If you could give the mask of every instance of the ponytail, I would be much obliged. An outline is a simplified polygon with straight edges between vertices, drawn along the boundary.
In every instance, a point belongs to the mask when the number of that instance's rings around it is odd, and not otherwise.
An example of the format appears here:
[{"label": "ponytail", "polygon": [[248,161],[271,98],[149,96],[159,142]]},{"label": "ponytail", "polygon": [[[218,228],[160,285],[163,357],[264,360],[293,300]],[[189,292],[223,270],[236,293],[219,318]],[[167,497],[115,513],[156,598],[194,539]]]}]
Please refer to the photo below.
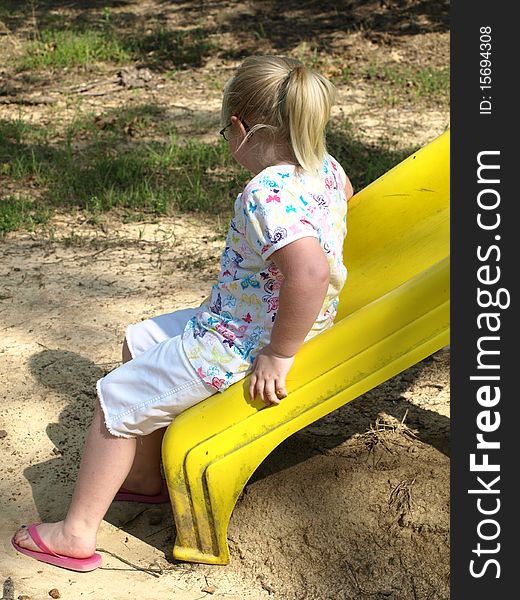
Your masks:
[{"label": "ponytail", "polygon": [[335,88],[326,78],[304,66],[300,61],[291,58],[272,56],[254,56],[246,59],[239,68],[234,76],[225,86],[221,114],[222,126],[228,125],[233,114],[249,124],[250,128],[243,142],[244,143],[259,130],[271,135],[271,141],[282,139],[290,146],[298,169],[314,174],[320,171],[326,154],[325,135],[325,128],[329,120],[335,92]]},{"label": "ponytail", "polygon": [[289,73],[281,107],[282,113],[282,120],[288,124],[289,134],[292,148],[296,159],[304,171],[315,172],[320,170],[326,153],[325,128],[330,118],[335,89],[331,83],[319,74],[312,71],[303,65],[299,65]]}]

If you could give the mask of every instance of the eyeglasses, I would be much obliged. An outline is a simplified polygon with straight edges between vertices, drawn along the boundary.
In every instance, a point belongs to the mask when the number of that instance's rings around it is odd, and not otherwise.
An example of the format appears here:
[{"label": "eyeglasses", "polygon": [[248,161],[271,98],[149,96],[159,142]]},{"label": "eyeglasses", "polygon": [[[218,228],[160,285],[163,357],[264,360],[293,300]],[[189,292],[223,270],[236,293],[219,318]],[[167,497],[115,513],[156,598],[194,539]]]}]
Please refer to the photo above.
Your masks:
[{"label": "eyeglasses", "polygon": [[[227,137],[227,130],[232,124],[231,122],[218,132],[226,141],[229,141],[229,137]],[[241,119],[241,123],[243,124],[247,134],[251,128],[245,121]]]}]

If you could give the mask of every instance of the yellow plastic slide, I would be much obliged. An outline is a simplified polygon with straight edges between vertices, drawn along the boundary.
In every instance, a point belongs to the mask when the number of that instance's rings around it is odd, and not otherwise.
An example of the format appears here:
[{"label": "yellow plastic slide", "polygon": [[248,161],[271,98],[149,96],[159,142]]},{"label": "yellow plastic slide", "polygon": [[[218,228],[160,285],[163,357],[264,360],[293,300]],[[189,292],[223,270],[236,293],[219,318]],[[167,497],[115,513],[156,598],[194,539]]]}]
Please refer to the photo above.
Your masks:
[{"label": "yellow plastic slide", "polygon": [[218,564],[228,564],[227,528],[235,504],[248,479],[269,453],[287,437],[449,344],[449,133],[448,131],[354,196],[349,203],[348,228],[345,249],[345,260],[349,275],[340,299],[339,310],[334,326],[304,344],[297,356],[287,382],[288,397],[278,406],[268,408],[260,401],[251,402],[248,397],[248,378],[182,413],[169,427],[163,440],[163,462],[175,518],[177,536],[172,555],[178,560]]}]

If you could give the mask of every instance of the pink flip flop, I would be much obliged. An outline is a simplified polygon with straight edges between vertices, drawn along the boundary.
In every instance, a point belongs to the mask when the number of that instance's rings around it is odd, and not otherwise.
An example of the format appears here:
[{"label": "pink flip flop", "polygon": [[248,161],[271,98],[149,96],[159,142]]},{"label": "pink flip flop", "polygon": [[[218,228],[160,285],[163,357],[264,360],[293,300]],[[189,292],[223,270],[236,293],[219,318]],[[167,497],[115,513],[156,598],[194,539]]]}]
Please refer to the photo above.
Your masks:
[{"label": "pink flip flop", "polygon": [[75,558],[57,554],[48,548],[42,540],[37,531],[37,526],[41,523],[33,523],[26,529],[34,542],[41,550],[41,552],[34,551],[20,546],[14,541],[14,535],[11,541],[15,549],[19,552],[45,563],[71,570],[83,572],[91,571],[101,566],[102,562],[102,558],[100,554],[95,553],[91,556],[87,558]]},{"label": "pink flip flop", "polygon": [[163,477],[161,491],[155,495],[147,495],[135,493],[121,488],[114,498],[114,501],[123,501],[147,503],[152,504],[156,504],[170,502],[170,499],[166,482]]}]

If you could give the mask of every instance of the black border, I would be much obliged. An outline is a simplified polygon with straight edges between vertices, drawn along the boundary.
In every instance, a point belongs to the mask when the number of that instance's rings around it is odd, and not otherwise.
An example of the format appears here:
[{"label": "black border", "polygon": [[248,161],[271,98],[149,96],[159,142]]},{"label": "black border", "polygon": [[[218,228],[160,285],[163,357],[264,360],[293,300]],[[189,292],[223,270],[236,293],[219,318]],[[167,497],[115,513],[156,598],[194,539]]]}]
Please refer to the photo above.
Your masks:
[{"label": "black border", "polygon": [[[520,255],[517,242],[520,238],[519,221],[515,216],[520,209],[520,194],[513,186],[520,171],[517,133],[519,113],[517,96],[518,64],[520,35],[513,11],[515,3],[454,0],[451,4],[451,242],[452,265],[451,288],[451,404],[452,442],[451,477],[451,599],[456,600],[512,598],[518,594],[513,578],[520,567],[515,566],[517,521],[516,476],[519,453],[515,438],[520,438],[520,422],[517,417],[520,400],[515,374],[520,374],[519,354],[520,331],[516,310],[519,270],[516,257]],[[488,248],[494,243],[500,247],[500,259],[497,251],[491,253],[487,264],[500,267],[501,279],[493,289],[504,288],[510,292],[511,302],[509,308],[499,309],[501,325],[495,347],[501,354],[494,357],[500,364],[500,403],[492,411],[500,412],[500,427],[486,437],[500,442],[500,450],[489,450],[489,460],[501,466],[498,473],[478,473],[470,471],[470,454],[477,452],[477,414],[484,409],[477,401],[476,394],[481,382],[471,381],[470,376],[484,373],[477,370],[477,338],[487,334],[477,328],[477,315],[488,310],[478,307],[477,296],[478,281],[476,270],[485,263],[477,258],[477,247]],[[488,184],[500,193],[500,227],[493,231],[482,230],[477,223],[478,207],[477,198],[484,185],[477,182],[478,153],[491,150],[501,152],[492,159],[500,166],[500,184]],[[491,90],[480,90],[480,27],[491,26]],[[477,532],[478,523],[485,518],[496,519],[501,532],[495,541],[480,541]],[[478,488],[477,475],[488,481],[500,474],[499,494],[469,494],[468,490]],[[496,515],[487,517],[479,513],[476,502],[480,496],[483,508],[496,506],[496,498],[500,498],[500,509]],[[495,558],[500,566],[500,577],[496,564],[489,563],[480,578],[472,577],[469,567],[471,559],[476,559],[475,572],[481,573],[487,558]],[[500,542],[500,551],[478,557],[473,551],[479,540],[484,548],[495,549]],[[480,100],[491,95],[491,114],[480,114]],[[488,524],[481,531],[491,536],[493,525]]]}]

